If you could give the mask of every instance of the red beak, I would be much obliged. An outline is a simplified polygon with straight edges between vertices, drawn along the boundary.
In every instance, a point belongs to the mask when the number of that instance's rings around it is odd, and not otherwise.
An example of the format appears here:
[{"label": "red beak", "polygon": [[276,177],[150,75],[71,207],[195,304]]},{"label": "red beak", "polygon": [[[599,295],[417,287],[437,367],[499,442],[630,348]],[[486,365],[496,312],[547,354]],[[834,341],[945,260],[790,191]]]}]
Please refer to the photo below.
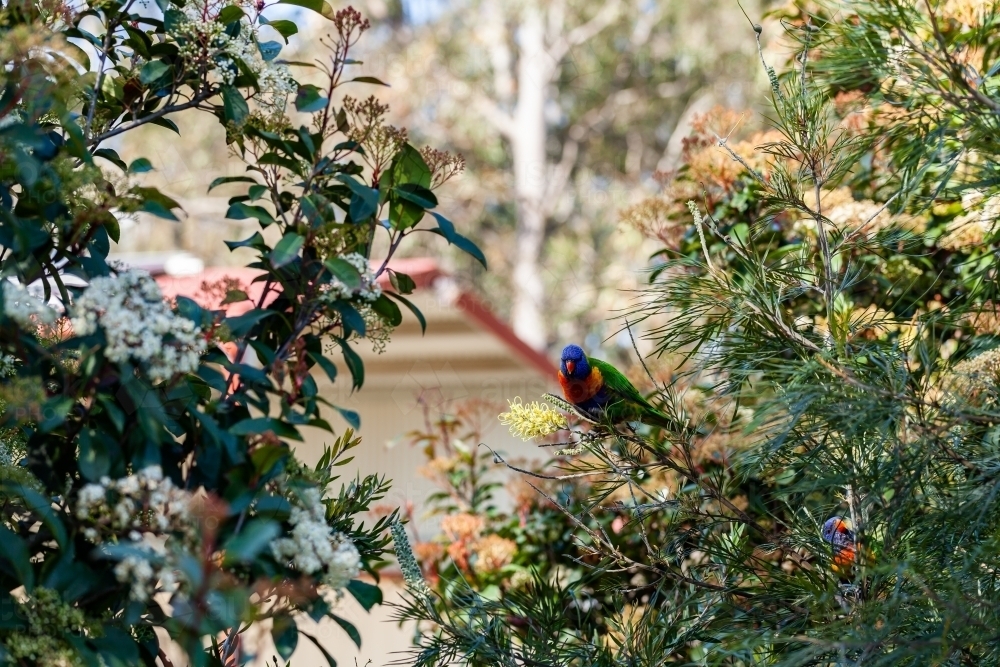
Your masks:
[{"label": "red beak", "polygon": [[573,374],[575,370],[575,362],[571,361],[566,361],[565,366],[569,374]]}]

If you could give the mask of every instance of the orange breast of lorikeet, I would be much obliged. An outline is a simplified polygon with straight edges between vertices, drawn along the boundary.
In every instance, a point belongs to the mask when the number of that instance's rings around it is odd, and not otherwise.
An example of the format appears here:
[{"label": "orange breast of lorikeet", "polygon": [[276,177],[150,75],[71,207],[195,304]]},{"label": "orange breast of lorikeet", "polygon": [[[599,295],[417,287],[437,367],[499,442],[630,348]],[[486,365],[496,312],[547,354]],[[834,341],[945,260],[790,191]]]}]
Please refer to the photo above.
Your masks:
[{"label": "orange breast of lorikeet", "polygon": [[600,392],[604,385],[603,377],[597,369],[592,367],[589,374],[586,378],[579,380],[568,378],[560,371],[558,374],[558,379],[565,397],[568,401],[574,404],[579,404],[584,403],[592,399]]},{"label": "orange breast of lorikeet", "polygon": [[846,545],[838,547],[834,546],[834,553],[832,561],[832,570],[840,572],[848,571],[855,562],[857,554],[853,545]]}]

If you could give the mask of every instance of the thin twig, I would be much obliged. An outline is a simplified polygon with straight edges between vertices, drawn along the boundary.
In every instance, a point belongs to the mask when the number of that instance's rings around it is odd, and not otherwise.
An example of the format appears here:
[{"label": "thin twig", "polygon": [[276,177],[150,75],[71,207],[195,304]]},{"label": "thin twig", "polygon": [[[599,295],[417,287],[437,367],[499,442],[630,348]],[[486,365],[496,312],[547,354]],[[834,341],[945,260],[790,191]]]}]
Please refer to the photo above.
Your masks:
[{"label": "thin twig", "polygon": [[107,25],[105,35],[99,60],[97,76],[88,109],[83,135],[85,141],[89,140],[91,128],[96,109],[97,100],[102,87],[105,74],[105,67],[109,51],[111,47],[111,41],[115,27],[116,27],[110,15],[106,11],[105,14]]},{"label": "thin twig", "polygon": [[560,481],[598,475],[608,475],[607,471],[601,470],[597,470],[572,474],[554,476],[538,473],[512,465],[505,460],[500,454],[483,442],[479,446],[487,448],[493,455],[495,463],[501,464],[513,471],[540,479],[555,481]]},{"label": "thin twig", "polygon": [[643,356],[639,351],[636,340],[631,329],[631,325],[627,318],[625,320],[626,327],[634,350],[647,376],[657,391],[661,393],[666,393],[666,386],[661,390],[646,364]]},{"label": "thin twig", "polygon": [[138,120],[127,125],[120,126],[101,135],[94,137],[89,140],[89,145],[94,146],[110,138],[124,133],[163,117],[169,114],[196,107],[204,101],[216,94],[216,90],[212,89],[208,91],[199,93],[184,103],[170,107],[165,107]]}]

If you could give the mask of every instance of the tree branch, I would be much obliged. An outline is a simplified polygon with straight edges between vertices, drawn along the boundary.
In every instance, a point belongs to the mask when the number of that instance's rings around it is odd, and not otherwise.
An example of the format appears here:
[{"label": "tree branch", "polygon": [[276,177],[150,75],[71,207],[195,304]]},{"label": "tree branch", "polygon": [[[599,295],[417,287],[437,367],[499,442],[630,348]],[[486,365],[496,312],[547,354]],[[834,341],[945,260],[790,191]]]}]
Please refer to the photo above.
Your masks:
[{"label": "tree branch", "polygon": [[499,133],[509,140],[515,136],[516,132],[516,124],[512,115],[502,110],[500,106],[497,102],[481,92],[479,93],[473,93],[470,100],[471,104],[486,120],[490,122]]},{"label": "tree branch", "polygon": [[627,104],[634,99],[635,91],[631,88],[617,91],[605,98],[602,104],[587,111],[577,122],[572,125],[567,133],[567,138],[563,143],[562,155],[548,182],[544,202],[544,212],[546,216],[551,215],[557,204],[557,195],[565,188],[579,155],[579,145],[594,128],[613,117],[613,108]]},{"label": "tree branch", "polygon": [[624,2],[619,1],[606,4],[593,18],[565,34],[562,38],[555,41],[547,51],[555,63],[560,62],[573,47],[583,44],[601,32],[619,18]]},{"label": "tree branch", "polygon": [[92,138],[88,143],[93,147],[110,138],[119,135],[163,117],[169,114],[198,106],[202,102],[215,95],[217,91],[213,90],[198,93],[187,102],[174,106],[167,106],[153,113],[127,125],[122,125],[97,137]]}]

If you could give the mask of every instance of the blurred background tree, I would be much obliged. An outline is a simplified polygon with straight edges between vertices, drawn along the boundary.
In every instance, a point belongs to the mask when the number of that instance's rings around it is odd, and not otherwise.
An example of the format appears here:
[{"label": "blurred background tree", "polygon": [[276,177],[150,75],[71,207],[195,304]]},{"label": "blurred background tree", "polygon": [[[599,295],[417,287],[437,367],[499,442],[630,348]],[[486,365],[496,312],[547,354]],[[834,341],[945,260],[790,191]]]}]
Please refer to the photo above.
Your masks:
[{"label": "blurred background tree", "polygon": [[[379,95],[390,105],[389,122],[409,129],[414,144],[440,146],[463,155],[468,167],[441,205],[447,215],[472,221],[471,237],[488,253],[489,273],[453,253],[449,270],[481,292],[496,313],[511,320],[519,337],[538,349],[569,340],[583,341],[596,350],[611,331],[605,323],[609,314],[628,303],[624,292],[641,284],[639,273],[656,246],[637,232],[616,226],[619,211],[657,189],[653,173],[677,168],[691,119],[719,104],[741,110],[752,104],[747,94],[762,82],[752,43],[718,36],[738,33],[742,16],[726,2],[649,2],[618,0],[600,5],[572,0],[542,0],[520,3],[401,0],[368,0],[361,8],[374,20],[370,41],[358,56],[365,72],[392,84]],[[231,262],[229,256],[212,255],[205,237],[232,235],[233,221],[223,221],[225,199],[204,196],[202,172],[237,169],[223,152],[204,150],[215,127],[192,118],[183,129],[193,140],[183,146],[154,140],[165,170],[150,177],[184,200],[188,218],[175,227],[149,220],[125,250],[182,248],[214,264]],[[316,56],[308,38],[287,57],[308,62]],[[757,12],[762,3],[752,2],[746,9]],[[416,244],[408,254],[427,252]]]},{"label": "blurred background tree", "polygon": [[386,38],[395,48],[375,47],[378,53],[400,53],[387,69],[404,68],[406,85],[389,90],[393,113],[421,140],[449,147],[465,156],[469,169],[449,204],[479,223],[475,238],[487,251],[492,271],[483,273],[465,261],[456,268],[483,290],[495,309],[510,319],[518,336],[540,350],[560,340],[581,340],[593,332],[591,347],[599,346],[607,314],[623,303],[621,290],[637,285],[635,271],[649,250],[639,235],[616,228],[617,211],[651,181],[653,172],[677,167],[687,126],[693,116],[719,103],[743,109],[756,76],[752,46],[741,40],[720,40],[714,36],[737,30],[742,17],[725,2],[682,3],[621,0],[598,4],[568,0],[540,0],[517,3],[464,2],[402,3],[402,19]]}]

